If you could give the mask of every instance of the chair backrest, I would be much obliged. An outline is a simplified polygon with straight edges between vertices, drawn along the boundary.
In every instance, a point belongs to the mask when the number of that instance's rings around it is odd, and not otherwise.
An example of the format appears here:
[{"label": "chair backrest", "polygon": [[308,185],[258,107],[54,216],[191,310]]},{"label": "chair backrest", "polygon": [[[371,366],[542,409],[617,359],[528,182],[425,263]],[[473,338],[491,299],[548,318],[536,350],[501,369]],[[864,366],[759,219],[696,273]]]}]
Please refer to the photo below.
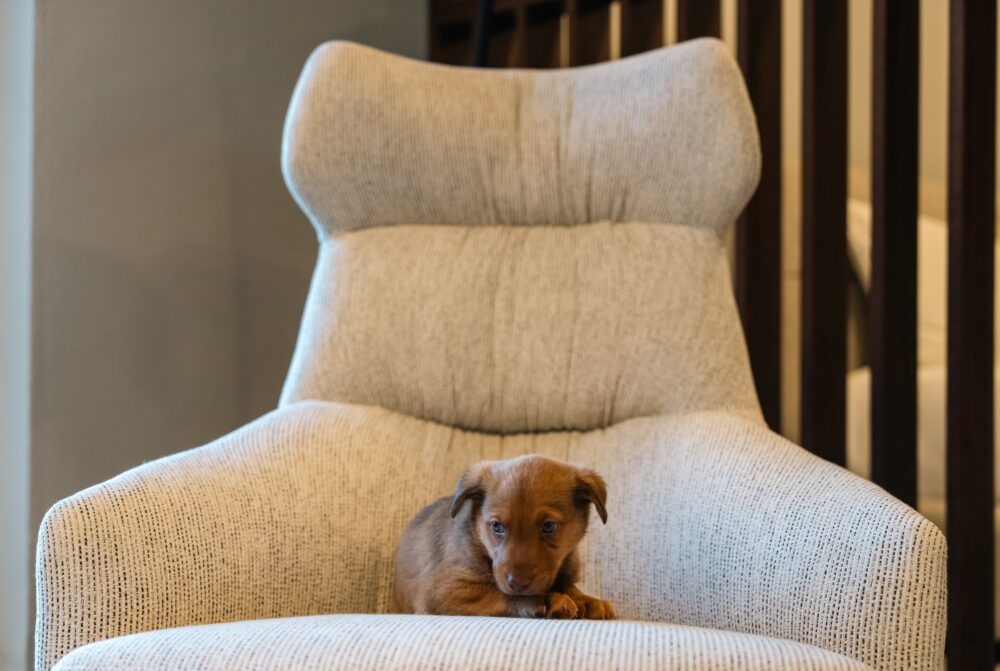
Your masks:
[{"label": "chair backrest", "polygon": [[478,70],[427,64],[348,43],[327,43],[311,55],[295,91],[286,124],[282,161],[288,187],[316,228],[322,245],[282,403],[318,399],[373,405],[455,426],[493,432],[596,429],[631,417],[720,408],[757,418],[759,414],[721,237],[753,193],[759,174],[760,155],[753,112],[737,66],[720,41],[698,40],[606,64],[556,71]]}]

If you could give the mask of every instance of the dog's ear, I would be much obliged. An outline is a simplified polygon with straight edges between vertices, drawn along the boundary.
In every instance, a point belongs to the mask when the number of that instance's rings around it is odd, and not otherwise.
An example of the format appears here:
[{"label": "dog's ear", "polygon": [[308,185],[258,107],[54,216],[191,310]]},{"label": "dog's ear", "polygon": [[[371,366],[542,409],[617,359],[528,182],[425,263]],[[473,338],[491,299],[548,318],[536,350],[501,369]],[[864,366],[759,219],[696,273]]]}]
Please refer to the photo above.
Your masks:
[{"label": "dog's ear", "polygon": [[482,479],[485,472],[488,467],[488,462],[482,462],[471,466],[459,477],[452,500],[450,511],[450,515],[453,519],[460,511],[467,500],[482,501],[484,494]]},{"label": "dog's ear", "polygon": [[589,469],[578,469],[576,490],[575,494],[577,499],[583,506],[594,505],[603,524],[607,522],[607,512],[606,508],[607,492],[606,484],[602,477],[594,471]]}]

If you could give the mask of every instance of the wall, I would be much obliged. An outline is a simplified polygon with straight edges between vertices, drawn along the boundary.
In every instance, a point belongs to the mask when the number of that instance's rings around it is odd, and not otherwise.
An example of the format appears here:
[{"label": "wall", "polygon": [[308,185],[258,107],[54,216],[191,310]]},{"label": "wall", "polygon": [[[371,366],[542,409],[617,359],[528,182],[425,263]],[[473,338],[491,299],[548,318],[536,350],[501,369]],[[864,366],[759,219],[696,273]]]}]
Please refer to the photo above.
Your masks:
[{"label": "wall", "polygon": [[33,531],[47,508],[58,499],[140,463],[205,442],[274,407],[290,355],[315,255],[315,235],[285,190],[278,163],[282,123],[294,83],[309,52],[324,39],[346,38],[414,56],[425,54],[426,5],[420,0],[246,2],[242,0],[91,0],[87,2],[36,1],[36,80],[32,296],[33,300],[31,526]]},{"label": "wall", "polygon": [[30,252],[32,39],[33,7],[32,0],[6,0],[0,3],[0,145],[0,249],[0,540],[0,594],[0,671],[13,671],[26,668],[29,561],[28,497],[29,415]]}]

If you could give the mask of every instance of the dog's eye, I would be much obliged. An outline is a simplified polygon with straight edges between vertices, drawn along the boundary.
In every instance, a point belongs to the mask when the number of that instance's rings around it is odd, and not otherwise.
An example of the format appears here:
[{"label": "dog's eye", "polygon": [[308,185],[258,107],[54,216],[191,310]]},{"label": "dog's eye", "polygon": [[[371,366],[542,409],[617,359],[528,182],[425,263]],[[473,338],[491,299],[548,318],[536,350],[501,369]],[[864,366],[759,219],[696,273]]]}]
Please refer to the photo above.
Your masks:
[{"label": "dog's eye", "polygon": [[557,529],[559,525],[555,522],[550,520],[543,523],[541,529],[543,534],[548,535],[552,535]]},{"label": "dog's eye", "polygon": [[493,521],[490,526],[493,533],[498,536],[505,536],[505,530],[502,524],[496,521]]}]

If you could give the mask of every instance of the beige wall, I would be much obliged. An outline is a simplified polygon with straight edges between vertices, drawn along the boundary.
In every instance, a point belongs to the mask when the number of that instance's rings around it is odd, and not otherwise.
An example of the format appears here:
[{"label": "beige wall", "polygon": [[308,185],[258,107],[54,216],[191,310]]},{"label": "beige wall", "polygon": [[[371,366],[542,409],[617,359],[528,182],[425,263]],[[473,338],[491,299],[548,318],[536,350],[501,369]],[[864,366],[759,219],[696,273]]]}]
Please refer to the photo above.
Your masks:
[{"label": "beige wall", "polygon": [[90,0],[86,2],[36,1],[36,81],[32,296],[33,300],[31,529],[54,501],[144,461],[203,443],[274,407],[291,351],[315,254],[314,233],[285,190],[280,172],[279,151],[284,114],[297,76],[309,52],[321,41],[341,37],[420,57],[425,53],[425,0],[291,0],[260,2],[237,0]]},{"label": "beige wall", "polygon": [[0,3],[0,163],[0,549],[0,671],[14,671],[26,668],[26,639],[28,631],[29,526],[28,521],[29,388],[30,274],[31,126],[32,0],[6,0]]}]

